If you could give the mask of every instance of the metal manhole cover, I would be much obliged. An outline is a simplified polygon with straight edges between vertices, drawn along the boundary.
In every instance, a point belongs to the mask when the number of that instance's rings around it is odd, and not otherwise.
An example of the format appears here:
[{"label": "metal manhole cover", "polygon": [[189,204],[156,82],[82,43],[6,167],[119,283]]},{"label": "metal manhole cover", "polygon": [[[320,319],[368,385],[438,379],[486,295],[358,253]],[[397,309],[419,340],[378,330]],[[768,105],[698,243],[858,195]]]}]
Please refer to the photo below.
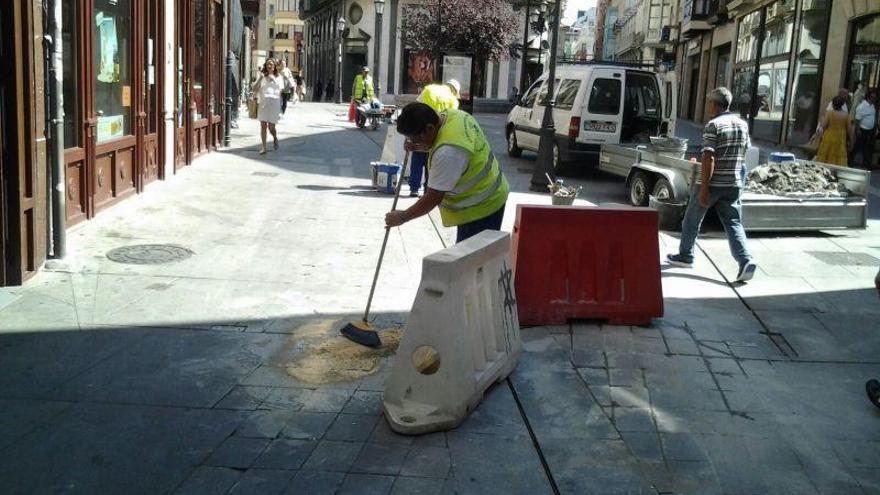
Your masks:
[{"label": "metal manhole cover", "polygon": [[868,254],[864,253],[836,252],[821,252],[807,251],[807,253],[827,264],[835,266],[880,266],[880,259]]},{"label": "metal manhole cover", "polygon": [[184,247],[170,244],[145,244],[143,245],[137,245],[125,246],[113,249],[106,254],[107,258],[118,263],[147,265],[171,263],[191,257],[195,252]]},{"label": "metal manhole cover", "polygon": [[279,175],[279,173],[275,172],[254,172],[250,175],[254,176],[267,177],[275,177]]}]

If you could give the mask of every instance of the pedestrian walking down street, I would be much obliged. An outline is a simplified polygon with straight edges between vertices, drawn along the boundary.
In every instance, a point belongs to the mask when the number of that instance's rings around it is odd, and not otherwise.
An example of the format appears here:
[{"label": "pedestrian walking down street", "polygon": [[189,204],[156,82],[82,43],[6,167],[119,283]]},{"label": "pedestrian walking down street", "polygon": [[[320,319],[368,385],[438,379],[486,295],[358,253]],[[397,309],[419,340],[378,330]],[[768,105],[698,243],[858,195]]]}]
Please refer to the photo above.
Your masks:
[{"label": "pedestrian walking down street", "polygon": [[[459,105],[459,99],[460,85],[458,81],[454,79],[450,79],[444,84],[432,84],[425,87],[417,98],[417,101],[427,104],[439,114],[450,109],[458,109]],[[413,151],[410,158],[409,193],[409,197],[418,197],[422,184],[423,171],[428,157],[427,153],[418,151]]]},{"label": "pedestrian walking down street", "polygon": [[333,79],[330,79],[326,86],[325,91],[325,93],[326,101],[331,102],[333,101],[334,89],[334,83]]},{"label": "pedestrian walking down street", "polygon": [[305,102],[305,95],[306,91],[304,79],[302,75],[302,70],[300,70],[294,75],[294,80],[296,84],[296,90],[297,96],[300,102]]},{"label": "pedestrian walking down street", "polygon": [[323,93],[323,82],[320,80],[318,80],[314,87],[313,92],[313,102],[321,102]]},{"label": "pedestrian walking down street", "polygon": [[278,142],[276,130],[276,125],[280,117],[282,92],[284,84],[274,60],[268,59],[264,64],[261,75],[254,86],[258,106],[257,117],[260,122],[261,142],[261,155],[266,153],[267,128],[272,135],[274,149],[278,150]]},{"label": "pedestrian walking down street", "polygon": [[857,132],[853,154],[853,163],[856,154],[861,154],[862,167],[869,170],[873,169],[873,154],[877,132],[877,102],[878,94],[876,89],[871,89],[866,95],[865,99],[860,102],[854,113],[854,124]]},{"label": "pedestrian walking down street", "polygon": [[281,76],[283,83],[281,106],[281,115],[285,114],[288,103],[294,95],[295,85],[292,72],[287,66],[285,61],[281,60],[279,63],[279,75]]},{"label": "pedestrian walking down street", "polygon": [[848,160],[848,144],[853,143],[851,128],[849,124],[849,116],[844,109],[845,101],[841,96],[835,96],[832,101],[832,109],[826,113],[821,124],[823,130],[820,143],[815,160],[821,162],[841,166],[847,166]]},{"label": "pedestrian walking down street", "polygon": [[714,205],[726,232],[732,254],[740,266],[735,281],[745,282],[753,277],[757,267],[746,245],[746,236],[742,223],[741,193],[743,185],[745,154],[750,144],[749,130],[746,122],[729,111],[733,96],[727,88],[721,86],[711,91],[708,96],[707,106],[711,119],[704,128],[701,172],[699,179],[692,187],[691,195],[683,221],[679,253],[667,255],[668,262],[674,266],[693,267],[694,248],[701,224],[708,209]]},{"label": "pedestrian walking down street", "polygon": [[474,117],[463,111],[451,109],[439,114],[425,103],[413,102],[403,108],[397,120],[397,131],[406,137],[405,148],[409,151],[426,151],[428,155],[427,168],[429,176],[426,192],[416,203],[404,210],[394,210],[386,214],[386,226],[393,227],[427,214],[436,207],[439,207],[442,222],[445,227],[457,226],[457,243],[486,230],[500,230],[509,189],[509,185],[496,159],[482,130]]}]

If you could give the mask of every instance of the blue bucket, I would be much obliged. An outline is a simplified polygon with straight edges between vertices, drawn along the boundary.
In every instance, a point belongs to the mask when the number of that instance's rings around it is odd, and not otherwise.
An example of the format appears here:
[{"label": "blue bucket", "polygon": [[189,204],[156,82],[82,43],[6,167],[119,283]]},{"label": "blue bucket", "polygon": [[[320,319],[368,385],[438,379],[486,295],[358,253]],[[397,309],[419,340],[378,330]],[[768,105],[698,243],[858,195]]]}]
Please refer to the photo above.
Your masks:
[{"label": "blue bucket", "polygon": [[394,194],[401,168],[399,165],[391,164],[376,164],[376,187],[378,191],[388,194]]}]

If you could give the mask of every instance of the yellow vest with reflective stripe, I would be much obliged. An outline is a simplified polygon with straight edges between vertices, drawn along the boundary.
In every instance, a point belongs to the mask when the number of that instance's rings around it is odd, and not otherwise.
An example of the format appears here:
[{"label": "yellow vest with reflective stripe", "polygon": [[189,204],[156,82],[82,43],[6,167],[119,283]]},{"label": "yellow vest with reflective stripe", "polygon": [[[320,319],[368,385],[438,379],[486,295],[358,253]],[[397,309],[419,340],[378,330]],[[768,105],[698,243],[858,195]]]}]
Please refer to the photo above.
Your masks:
[{"label": "yellow vest with reflective stripe", "polygon": [[424,88],[420,96],[420,101],[428,105],[435,110],[438,114],[450,109],[458,109],[459,105],[459,101],[448,86],[444,84],[431,84]]},{"label": "yellow vest with reflective stripe", "polygon": [[452,109],[445,112],[446,120],[440,129],[429,154],[427,169],[430,173],[434,151],[444,145],[452,145],[467,151],[470,157],[467,167],[452,191],[446,192],[439,208],[443,225],[449,227],[472,222],[486,217],[496,212],[505,204],[509,190],[509,185],[505,178],[484,134],[473,116],[463,111]]},{"label": "yellow vest with reflective stripe", "polygon": [[372,99],[374,95],[372,80],[370,76],[367,75],[366,82],[362,74],[358,74],[355,78],[354,84],[355,88],[354,89],[352,98],[359,100],[364,98],[364,91],[366,86],[366,97]]}]

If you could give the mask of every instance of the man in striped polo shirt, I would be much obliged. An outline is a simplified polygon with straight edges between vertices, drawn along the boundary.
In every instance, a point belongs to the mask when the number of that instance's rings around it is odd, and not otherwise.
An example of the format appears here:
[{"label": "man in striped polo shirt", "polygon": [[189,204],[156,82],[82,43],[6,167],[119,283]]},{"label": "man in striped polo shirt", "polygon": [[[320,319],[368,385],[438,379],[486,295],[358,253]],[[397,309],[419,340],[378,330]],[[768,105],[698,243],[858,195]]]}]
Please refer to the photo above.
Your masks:
[{"label": "man in striped polo shirt", "polygon": [[745,282],[752,278],[757,268],[746,245],[746,237],[742,222],[742,211],[741,196],[745,173],[744,164],[746,151],[750,145],[748,124],[728,110],[734,97],[726,87],[719,87],[709,93],[707,102],[709,114],[712,118],[704,128],[701,173],[693,187],[683,222],[679,253],[667,255],[669,263],[676,266],[693,267],[694,247],[701,224],[708,208],[714,206],[723,225],[729,241],[731,252],[739,265],[736,281]]}]

